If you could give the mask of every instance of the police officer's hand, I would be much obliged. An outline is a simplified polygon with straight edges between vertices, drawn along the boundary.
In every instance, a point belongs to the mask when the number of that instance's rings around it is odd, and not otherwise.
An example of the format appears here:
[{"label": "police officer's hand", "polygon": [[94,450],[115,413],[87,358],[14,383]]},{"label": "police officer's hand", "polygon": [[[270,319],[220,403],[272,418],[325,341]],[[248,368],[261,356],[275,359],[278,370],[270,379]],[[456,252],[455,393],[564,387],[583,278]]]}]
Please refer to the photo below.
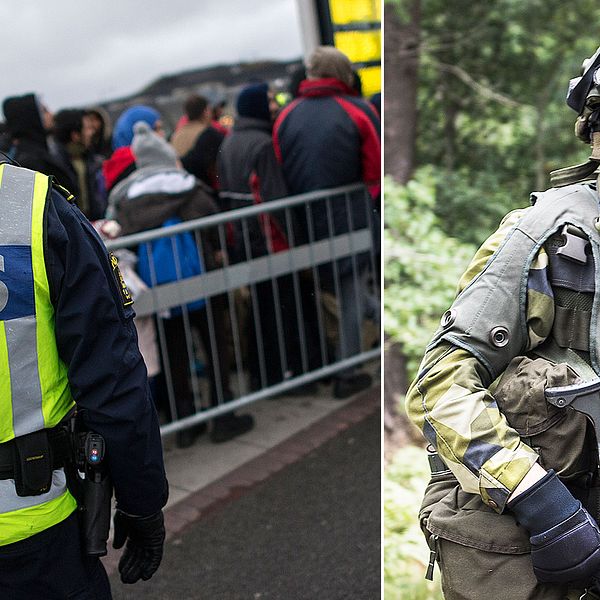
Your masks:
[{"label": "police officer's hand", "polygon": [[122,583],[134,583],[140,579],[149,580],[160,564],[162,558],[165,535],[164,520],[162,510],[148,517],[141,517],[129,515],[117,509],[114,519],[114,533],[113,548],[119,549],[127,542],[118,566]]},{"label": "police officer's hand", "polygon": [[520,525],[530,532],[531,556],[535,575],[540,582],[570,583],[584,582],[600,571],[600,530],[591,516],[573,496],[559,479],[555,472],[551,470],[546,475],[527,490],[508,503],[508,508],[512,511]]}]

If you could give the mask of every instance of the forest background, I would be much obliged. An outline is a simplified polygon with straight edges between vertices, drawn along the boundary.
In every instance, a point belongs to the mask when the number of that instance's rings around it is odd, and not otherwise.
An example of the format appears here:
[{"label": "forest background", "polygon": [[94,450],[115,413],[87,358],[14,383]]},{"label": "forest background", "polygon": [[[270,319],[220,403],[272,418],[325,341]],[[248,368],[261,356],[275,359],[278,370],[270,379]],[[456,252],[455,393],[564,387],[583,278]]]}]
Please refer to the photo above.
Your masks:
[{"label": "forest background", "polygon": [[431,600],[439,598],[438,584],[426,584],[423,578],[429,554],[416,522],[421,494],[428,477],[422,436],[406,422],[403,406],[404,393],[415,372],[426,344],[452,300],[459,277],[479,244],[494,231],[503,215],[511,209],[527,205],[531,191],[549,188],[549,174],[552,170],[586,161],[590,149],[573,135],[576,114],[564,103],[569,79],[580,75],[581,61],[594,53],[600,42],[600,34],[594,29],[600,22],[600,5],[590,0],[494,0],[384,0],[384,157],[385,185],[384,278],[386,345],[385,370],[385,422],[386,454],[384,496],[384,571],[386,600]]}]

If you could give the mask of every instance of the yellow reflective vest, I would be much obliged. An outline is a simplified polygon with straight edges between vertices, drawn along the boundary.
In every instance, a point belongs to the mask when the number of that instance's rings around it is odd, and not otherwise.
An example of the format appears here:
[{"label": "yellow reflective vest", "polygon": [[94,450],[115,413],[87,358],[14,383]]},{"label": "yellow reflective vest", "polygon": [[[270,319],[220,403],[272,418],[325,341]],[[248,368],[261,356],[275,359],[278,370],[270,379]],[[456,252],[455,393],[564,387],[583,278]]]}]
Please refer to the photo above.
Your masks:
[{"label": "yellow reflective vest", "polygon": [[[44,211],[51,192],[51,178],[40,173],[3,163],[0,167],[0,443],[5,443],[17,437],[46,428],[52,428],[64,418],[74,405],[68,383],[66,366],[59,358],[54,329],[54,310],[51,302],[44,255]],[[76,501],[67,489],[64,469],[58,469],[53,472],[51,489],[46,493],[38,496],[18,497],[13,479],[0,480],[0,546],[19,541],[44,530],[62,521],[76,509]]]}]

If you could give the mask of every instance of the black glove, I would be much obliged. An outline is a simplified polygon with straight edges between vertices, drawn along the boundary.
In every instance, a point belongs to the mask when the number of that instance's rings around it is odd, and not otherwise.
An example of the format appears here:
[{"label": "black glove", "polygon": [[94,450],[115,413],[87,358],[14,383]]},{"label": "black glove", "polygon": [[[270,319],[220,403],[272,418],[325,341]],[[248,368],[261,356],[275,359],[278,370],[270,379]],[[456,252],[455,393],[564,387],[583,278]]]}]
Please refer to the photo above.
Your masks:
[{"label": "black glove", "polygon": [[550,470],[546,475],[528,490],[509,503],[508,507],[514,514],[518,522],[530,532],[531,556],[535,575],[540,582],[551,582],[564,583],[585,581],[600,570],[600,531],[594,520],[563,484],[554,471]]},{"label": "black glove", "polygon": [[129,515],[117,509],[114,518],[114,534],[113,547],[119,550],[127,540],[126,546],[118,565],[122,583],[134,583],[140,579],[149,580],[160,564],[162,558],[165,535],[164,520],[162,510],[148,517],[141,517]]}]

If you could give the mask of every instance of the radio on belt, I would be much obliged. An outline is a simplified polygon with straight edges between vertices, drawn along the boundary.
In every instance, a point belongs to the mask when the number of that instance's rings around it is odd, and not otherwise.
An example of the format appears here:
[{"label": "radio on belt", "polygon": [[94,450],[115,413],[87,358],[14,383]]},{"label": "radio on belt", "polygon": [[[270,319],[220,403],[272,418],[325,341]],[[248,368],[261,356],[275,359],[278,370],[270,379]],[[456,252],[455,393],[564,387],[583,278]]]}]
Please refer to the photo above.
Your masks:
[{"label": "radio on belt", "polygon": [[105,440],[100,434],[88,431],[80,435],[80,444],[78,458],[78,468],[81,478],[83,474],[83,500],[80,505],[82,529],[86,554],[90,556],[103,556],[107,554],[106,542],[109,534],[111,507],[112,483],[104,463],[105,453]]},{"label": "radio on belt", "polygon": [[89,432],[86,437],[84,453],[86,462],[91,466],[95,466],[100,464],[103,461],[105,452],[105,445],[103,437],[101,435]]}]

